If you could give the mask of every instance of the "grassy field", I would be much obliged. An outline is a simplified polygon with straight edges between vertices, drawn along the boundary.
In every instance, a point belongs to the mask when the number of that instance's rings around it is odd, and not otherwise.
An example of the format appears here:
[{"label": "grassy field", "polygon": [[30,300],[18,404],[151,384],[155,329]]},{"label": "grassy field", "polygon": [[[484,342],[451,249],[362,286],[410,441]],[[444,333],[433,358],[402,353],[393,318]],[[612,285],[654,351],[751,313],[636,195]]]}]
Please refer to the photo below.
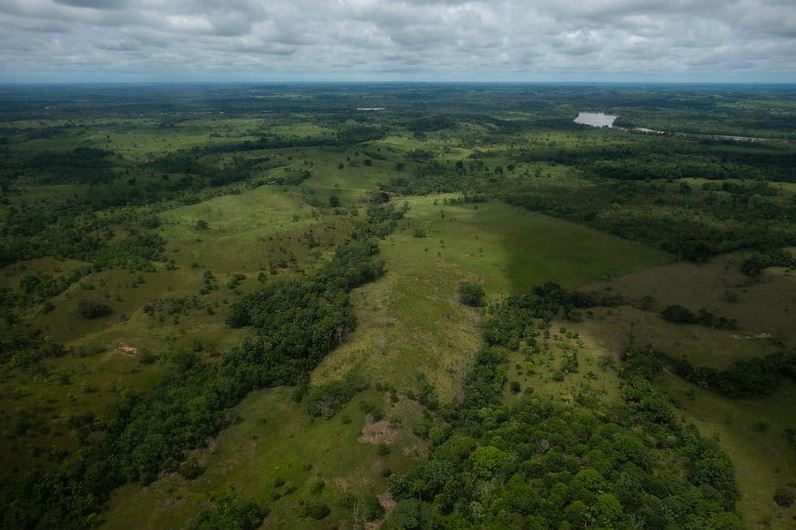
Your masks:
[{"label": "grassy field", "polygon": [[767,340],[745,340],[735,331],[718,330],[696,325],[683,325],[666,322],[659,314],[642,310],[629,306],[622,306],[615,308],[596,308],[591,311],[593,318],[588,318],[579,326],[594,333],[605,347],[616,355],[630,345],[631,337],[636,345],[647,346],[669,353],[678,357],[685,357],[696,366],[707,366],[719,369],[726,368],[738,361],[778,351],[779,347],[773,341]]},{"label": "grassy field", "polygon": [[[544,334],[539,341],[541,352],[532,354],[517,352],[511,352],[507,374],[508,383],[504,389],[503,402],[509,405],[518,402],[523,394],[546,396],[563,403],[572,404],[579,395],[607,402],[616,402],[619,398],[619,380],[614,371],[609,369],[607,361],[611,356],[593,336],[582,331],[581,327],[573,325],[569,322],[554,322],[548,334]],[[577,360],[577,369],[563,369],[565,360],[573,357]],[[519,388],[512,384],[516,382]]]},{"label": "grassy field", "polygon": [[[198,264],[198,268],[229,274],[236,272],[248,274],[267,269],[272,261],[289,261],[293,259],[306,263],[311,250],[325,250],[346,236],[345,221],[335,218],[325,219],[304,201],[299,193],[266,186],[262,186],[239,194],[221,196],[196,204],[171,209],[161,214],[163,224],[161,235],[169,242],[167,251],[169,256],[182,267],[189,268]],[[302,243],[302,237],[308,230],[312,230],[318,243],[323,246],[310,249]],[[207,229],[196,228],[199,220],[207,222]]]},{"label": "grassy field", "polygon": [[[404,226],[381,246],[388,273],[384,278],[354,293],[359,327],[343,346],[326,358],[313,374],[316,381],[339,377],[352,367],[358,367],[373,380],[388,383],[403,389],[415,389],[418,375],[423,375],[435,386],[443,400],[450,401],[458,395],[472,355],[480,343],[479,314],[458,302],[457,287],[463,280],[481,283],[492,297],[527,292],[534,286],[550,281],[573,287],[663,263],[669,258],[663,253],[580,226],[495,202],[472,205],[443,205],[453,194],[410,198]],[[423,229],[427,237],[414,237],[415,228]]]},{"label": "grassy field", "polygon": [[[382,494],[386,492],[386,478],[383,471],[400,472],[411,462],[427,452],[425,445],[411,433],[411,427],[420,415],[417,403],[403,399],[393,402],[380,392],[370,391],[358,395],[339,413],[330,420],[313,419],[291,399],[291,389],[277,388],[252,393],[233,411],[240,419],[211,443],[208,449],[196,453],[192,456],[206,467],[205,473],[195,480],[187,480],[176,474],[164,477],[148,486],[128,485],[114,493],[102,527],[107,530],[176,528],[186,523],[213,498],[231,489],[268,507],[271,513],[263,524],[264,528],[328,529],[352,527],[352,510],[340,504],[347,492],[361,501],[366,494]],[[362,410],[362,400],[383,407],[390,426],[382,436],[359,438],[371,418]],[[333,511],[321,522],[302,515],[302,503],[325,504]],[[390,449],[389,454],[380,454],[379,443],[385,443]]]},{"label": "grassy field", "polygon": [[[650,311],[659,311],[668,305],[679,304],[694,310],[704,307],[718,315],[737,320],[741,329],[732,335],[747,336],[766,334],[788,347],[796,347],[796,328],[793,324],[796,311],[796,277],[792,272],[774,268],[766,270],[760,280],[752,280],[740,272],[740,265],[748,254],[738,253],[718,257],[706,264],[676,263],[627,275],[612,282],[594,285],[595,289],[610,287],[613,291],[638,301],[646,296]],[[756,348],[751,347],[748,351],[755,352]],[[693,332],[699,334],[704,333],[698,330]]]}]

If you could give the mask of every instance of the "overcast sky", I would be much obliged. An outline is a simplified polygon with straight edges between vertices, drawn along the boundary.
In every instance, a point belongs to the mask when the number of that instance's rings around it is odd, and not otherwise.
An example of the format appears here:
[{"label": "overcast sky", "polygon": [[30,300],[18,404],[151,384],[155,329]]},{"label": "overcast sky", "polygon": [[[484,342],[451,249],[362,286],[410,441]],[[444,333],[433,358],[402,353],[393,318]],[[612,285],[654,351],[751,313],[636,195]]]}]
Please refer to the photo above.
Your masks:
[{"label": "overcast sky", "polygon": [[5,81],[273,81],[296,80],[363,81],[643,81],[796,82],[796,0],[517,0],[495,1],[415,0],[0,0],[0,78]]}]

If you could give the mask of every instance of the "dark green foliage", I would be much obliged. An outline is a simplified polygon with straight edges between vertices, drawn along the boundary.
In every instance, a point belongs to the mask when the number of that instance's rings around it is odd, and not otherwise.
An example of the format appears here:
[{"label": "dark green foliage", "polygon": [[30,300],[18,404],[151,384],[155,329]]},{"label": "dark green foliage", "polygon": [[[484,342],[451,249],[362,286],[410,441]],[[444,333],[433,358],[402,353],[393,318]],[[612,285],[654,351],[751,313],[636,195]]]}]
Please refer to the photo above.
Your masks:
[{"label": "dark green foliage", "polygon": [[534,344],[537,330],[534,321],[540,319],[547,313],[531,303],[531,298],[524,295],[517,297],[510,297],[503,301],[489,307],[484,327],[484,337],[487,344],[495,346],[499,345],[514,350],[518,349],[521,343]]},{"label": "dark green foliage", "polygon": [[11,293],[3,295],[6,304],[17,305],[29,305],[37,303],[45,302],[63,292],[73,284],[81,279],[91,273],[91,267],[84,266],[75,269],[68,273],[58,276],[53,276],[47,273],[42,272],[24,275],[20,280],[19,285],[21,295],[13,301]]},{"label": "dark green foliage", "polygon": [[373,521],[379,519],[384,515],[385,511],[381,503],[376,495],[370,494],[365,497],[363,504],[363,515],[366,521]]},{"label": "dark green foliage", "polygon": [[83,318],[90,319],[94,319],[106,316],[112,313],[112,309],[106,304],[95,300],[87,299],[79,301],[78,308],[78,312]]},{"label": "dark green foliage", "polygon": [[742,249],[766,249],[796,244],[796,232],[790,222],[796,212],[796,205],[772,198],[742,202],[734,196],[720,197],[708,192],[696,192],[685,195],[669,184],[633,181],[629,182],[615,182],[598,180],[589,185],[573,189],[552,186],[541,188],[519,186],[515,189],[505,188],[497,194],[508,202],[552,215],[584,223],[624,238],[648,243],[689,261],[703,262],[716,254]]},{"label": "dark green foliage", "polygon": [[483,307],[486,303],[484,290],[480,285],[469,282],[460,283],[458,290],[460,303],[473,307]]},{"label": "dark green foliage", "polygon": [[350,145],[384,138],[386,131],[378,127],[362,125],[347,128],[339,131],[337,135],[340,141],[344,144]]},{"label": "dark green foliage", "polygon": [[439,401],[434,387],[422,373],[417,378],[417,399],[420,404],[431,410],[436,410],[439,406]]},{"label": "dark green foliage", "polygon": [[566,318],[575,318],[575,310],[595,306],[612,306],[622,303],[621,297],[598,292],[589,292],[567,291],[557,284],[549,282],[534,289],[533,295],[510,296],[498,303],[494,303],[488,308],[486,321],[484,325],[484,337],[487,344],[503,346],[516,351],[522,343],[531,347],[535,347],[536,324],[540,321],[548,321],[561,314]]},{"label": "dark green foliage", "polygon": [[669,305],[661,313],[662,317],[669,322],[683,324],[695,324],[718,329],[730,330],[737,329],[737,321],[723,317],[718,317],[704,308],[702,308],[696,313],[691,312],[690,310],[680,305]]},{"label": "dark green foliage", "polygon": [[784,507],[791,507],[796,500],[796,496],[792,490],[786,487],[780,486],[776,491],[774,495],[774,500],[777,505]]},{"label": "dark green foliage", "polygon": [[437,116],[431,116],[414,119],[407,123],[407,128],[412,131],[419,132],[429,132],[456,127],[456,122],[447,116]]},{"label": "dark green foliage", "polygon": [[309,388],[302,400],[309,414],[318,417],[330,418],[340,410],[350,401],[353,396],[367,388],[368,384],[366,380],[357,374],[352,372],[340,381],[334,381],[318,386],[313,386]]},{"label": "dark green foliage", "polygon": [[259,527],[263,519],[268,512],[252,501],[245,500],[233,494],[230,494],[215,502],[211,508],[201,513],[197,518],[188,528],[192,530],[253,530]]},{"label": "dark green foliage", "polygon": [[477,353],[474,363],[465,380],[465,397],[464,404],[467,409],[475,409],[495,403],[499,401],[506,379],[505,372],[502,367],[506,359],[505,353],[496,348],[484,348]]},{"label": "dark green foliage", "polygon": [[796,380],[796,354],[780,352],[736,362],[732,367],[721,371],[706,367],[695,368],[687,359],[672,356],[668,354],[650,349],[630,348],[622,353],[624,371],[634,377],[640,377],[650,381],[667,364],[675,374],[693,383],[720,393],[731,398],[738,398],[767,395],[775,391],[782,382],[787,379]]},{"label": "dark green foliage", "polygon": [[696,384],[710,389],[732,398],[740,398],[772,394],[784,380],[789,379],[796,381],[796,354],[780,352],[737,362],[730,368],[718,371],[708,367],[694,368],[686,359],[663,356],[678,375]]},{"label": "dark green foliage", "polygon": [[680,305],[670,305],[663,310],[661,314],[664,319],[669,322],[676,323],[692,324],[696,323],[696,316],[688,309]]},{"label": "dark green foliage", "polygon": [[662,370],[667,360],[661,353],[650,348],[635,348],[631,347],[624,350],[621,354],[622,365],[624,373],[630,378],[634,378],[638,377],[650,381]]},{"label": "dark green foliage", "polygon": [[288,358],[301,359],[313,365],[328,351],[338,345],[345,334],[352,329],[355,323],[352,308],[346,292],[378,277],[383,273],[383,263],[375,257],[379,245],[372,239],[361,240],[355,239],[338,247],[332,260],[317,276],[311,279],[277,279],[267,283],[257,292],[246,296],[233,306],[226,323],[232,327],[255,326],[268,349]]},{"label": "dark green foliage", "polygon": [[236,289],[240,286],[242,282],[246,280],[246,275],[239,273],[237,273],[232,276],[228,282],[227,287],[232,290]]},{"label": "dark green foliage", "polygon": [[59,153],[53,152],[37,153],[25,161],[25,166],[30,169],[35,170],[42,175],[41,179],[42,183],[59,183],[68,182],[86,184],[97,184],[114,179],[114,175],[111,169],[112,164],[108,159],[114,152],[91,147],[80,147],[68,152]]},{"label": "dark green foliage", "polygon": [[656,356],[644,351],[627,351],[623,368],[623,403],[618,407],[566,405],[542,398],[523,398],[517,406],[510,409],[500,404],[505,376],[505,346],[517,350],[566,305],[586,303],[554,285],[538,289],[533,297],[512,297],[492,306],[484,332],[487,340],[496,346],[480,350],[465,382],[465,399],[448,413],[453,430],[435,438],[430,459],[391,479],[391,490],[398,503],[385,523],[385,528],[451,527],[468,528],[561,528],[582,527],[626,528],[638,523],[647,528],[743,528],[733,509],[737,496],[732,465],[715,443],[701,438],[694,427],[680,428],[673,422],[673,409],[667,400],[653,388],[649,380],[661,368]]},{"label": "dark green foliage", "polygon": [[741,270],[745,275],[755,278],[759,277],[764,269],[770,267],[782,267],[791,268],[796,266],[796,259],[790,253],[783,249],[775,249],[762,253],[758,253],[753,255],[742,263]]},{"label": "dark green foliage", "polygon": [[[327,267],[315,276],[304,280],[278,280],[263,287],[262,291],[237,306],[230,318],[231,323],[258,326],[258,336],[225,353],[218,362],[202,363],[194,352],[183,351],[172,356],[171,370],[146,398],[128,394],[106,421],[95,422],[80,448],[52,471],[28,473],[2,492],[4,504],[9,507],[3,514],[3,526],[21,529],[43,527],[84,528],[115,487],[130,481],[152,482],[160,472],[176,470],[188,451],[202,446],[231,420],[226,413],[253,389],[304,382],[309,371],[355,326],[347,290],[368,280],[360,261],[370,262],[379,248],[373,244],[355,239],[341,247]],[[226,502],[203,517],[201,528],[222,528],[228,517],[250,522],[255,520],[253,508],[240,509],[239,504]],[[320,505],[307,512],[311,517],[324,518],[329,508]],[[366,224],[375,218],[368,216],[361,222]],[[367,227],[357,233],[368,233]]]},{"label": "dark green foliage", "polygon": [[158,261],[163,259],[163,253],[165,242],[158,234],[134,233],[127,237],[108,244],[96,253],[92,260],[96,267],[109,268],[113,267],[137,270],[152,270],[151,261]]}]

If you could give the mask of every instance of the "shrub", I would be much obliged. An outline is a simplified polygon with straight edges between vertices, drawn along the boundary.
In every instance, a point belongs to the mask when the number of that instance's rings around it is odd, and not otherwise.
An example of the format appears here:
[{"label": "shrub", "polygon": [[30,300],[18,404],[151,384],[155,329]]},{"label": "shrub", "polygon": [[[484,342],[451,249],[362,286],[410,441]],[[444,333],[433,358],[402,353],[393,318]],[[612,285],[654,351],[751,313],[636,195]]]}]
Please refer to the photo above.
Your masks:
[{"label": "shrub", "polygon": [[374,495],[370,494],[365,497],[363,511],[364,518],[368,521],[373,521],[379,519],[384,515],[385,511],[379,499]]},{"label": "shrub", "polygon": [[688,309],[680,305],[670,305],[663,310],[661,314],[664,319],[668,322],[690,324],[696,323],[696,316]]},{"label": "shrub", "polygon": [[255,503],[243,500],[230,495],[218,501],[208,510],[200,514],[196,520],[188,529],[193,530],[213,530],[221,528],[227,528],[241,530],[253,530],[260,525],[267,512]]},{"label": "shrub", "polygon": [[305,506],[305,516],[317,520],[323,519],[328,516],[331,510],[326,504],[316,504],[312,503]]},{"label": "shrub", "polygon": [[796,497],[793,492],[789,489],[785,487],[779,487],[776,491],[774,497],[775,502],[780,506],[785,507],[789,507],[796,501]]},{"label": "shrub", "polygon": [[78,305],[78,311],[83,318],[90,319],[96,319],[111,314],[113,310],[106,304],[92,300],[81,300]]},{"label": "shrub", "polygon": [[473,307],[483,307],[485,304],[485,293],[482,287],[476,284],[468,282],[465,282],[459,285],[459,299],[462,304]]}]

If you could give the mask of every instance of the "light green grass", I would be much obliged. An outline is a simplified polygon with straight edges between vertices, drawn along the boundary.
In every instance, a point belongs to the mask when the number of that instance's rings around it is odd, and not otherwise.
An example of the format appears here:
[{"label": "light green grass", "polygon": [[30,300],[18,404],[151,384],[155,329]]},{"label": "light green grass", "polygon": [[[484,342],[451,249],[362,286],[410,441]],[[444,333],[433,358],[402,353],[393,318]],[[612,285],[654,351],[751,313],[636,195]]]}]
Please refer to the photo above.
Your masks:
[{"label": "light green grass", "polygon": [[476,276],[492,294],[526,292],[531,288],[547,281],[555,281],[567,287],[576,287],[599,279],[617,276],[645,269],[667,262],[669,258],[662,252],[579,225],[494,201],[486,203],[449,206],[444,204],[444,198],[452,198],[457,195],[436,195],[411,199],[407,221],[412,226],[418,226],[426,230],[428,236],[423,239],[408,237],[404,242],[406,249],[420,260],[443,261],[455,268]]},{"label": "light green grass", "polygon": [[[540,351],[535,353],[518,351],[510,352],[507,370],[507,381],[503,393],[503,402],[510,405],[518,402],[524,394],[548,397],[566,404],[574,404],[576,398],[580,393],[607,403],[613,403],[619,400],[619,380],[615,372],[601,362],[602,358],[609,355],[591,335],[575,331],[578,327],[568,322],[553,322],[547,339],[542,333],[537,339]],[[574,352],[578,361],[577,371],[562,371],[563,356]],[[520,384],[520,392],[516,393],[511,388],[512,381]],[[553,379],[556,373],[564,374],[563,380]]]},{"label": "light green grass", "polygon": [[[196,262],[201,268],[215,271],[253,273],[266,268],[272,260],[293,257],[305,261],[310,249],[301,243],[301,236],[311,227],[324,250],[345,238],[347,233],[345,218],[333,217],[325,220],[294,191],[284,191],[280,188],[262,186],[242,193],[222,196],[196,204],[172,209],[161,214],[163,225],[162,236],[168,240],[168,255],[183,267],[190,267]],[[208,222],[208,230],[198,230],[196,224],[199,219]]]},{"label": "light green grass", "polygon": [[[480,312],[459,304],[457,290],[462,281],[473,281],[483,284],[490,296],[524,292],[547,281],[556,281],[568,287],[576,287],[605,277],[662,263],[668,258],[662,253],[577,225],[496,202],[477,205],[445,206],[441,202],[452,195],[409,198],[410,207],[401,229],[381,244],[387,271],[385,277],[354,292],[353,296],[359,327],[345,343],[322,362],[313,375],[315,381],[339,377],[352,367],[357,367],[373,379],[408,390],[416,390],[417,376],[422,374],[434,385],[443,400],[450,401],[461,395],[461,384],[473,355],[481,343]],[[424,239],[412,236],[415,227],[422,227],[429,234]]]}]

